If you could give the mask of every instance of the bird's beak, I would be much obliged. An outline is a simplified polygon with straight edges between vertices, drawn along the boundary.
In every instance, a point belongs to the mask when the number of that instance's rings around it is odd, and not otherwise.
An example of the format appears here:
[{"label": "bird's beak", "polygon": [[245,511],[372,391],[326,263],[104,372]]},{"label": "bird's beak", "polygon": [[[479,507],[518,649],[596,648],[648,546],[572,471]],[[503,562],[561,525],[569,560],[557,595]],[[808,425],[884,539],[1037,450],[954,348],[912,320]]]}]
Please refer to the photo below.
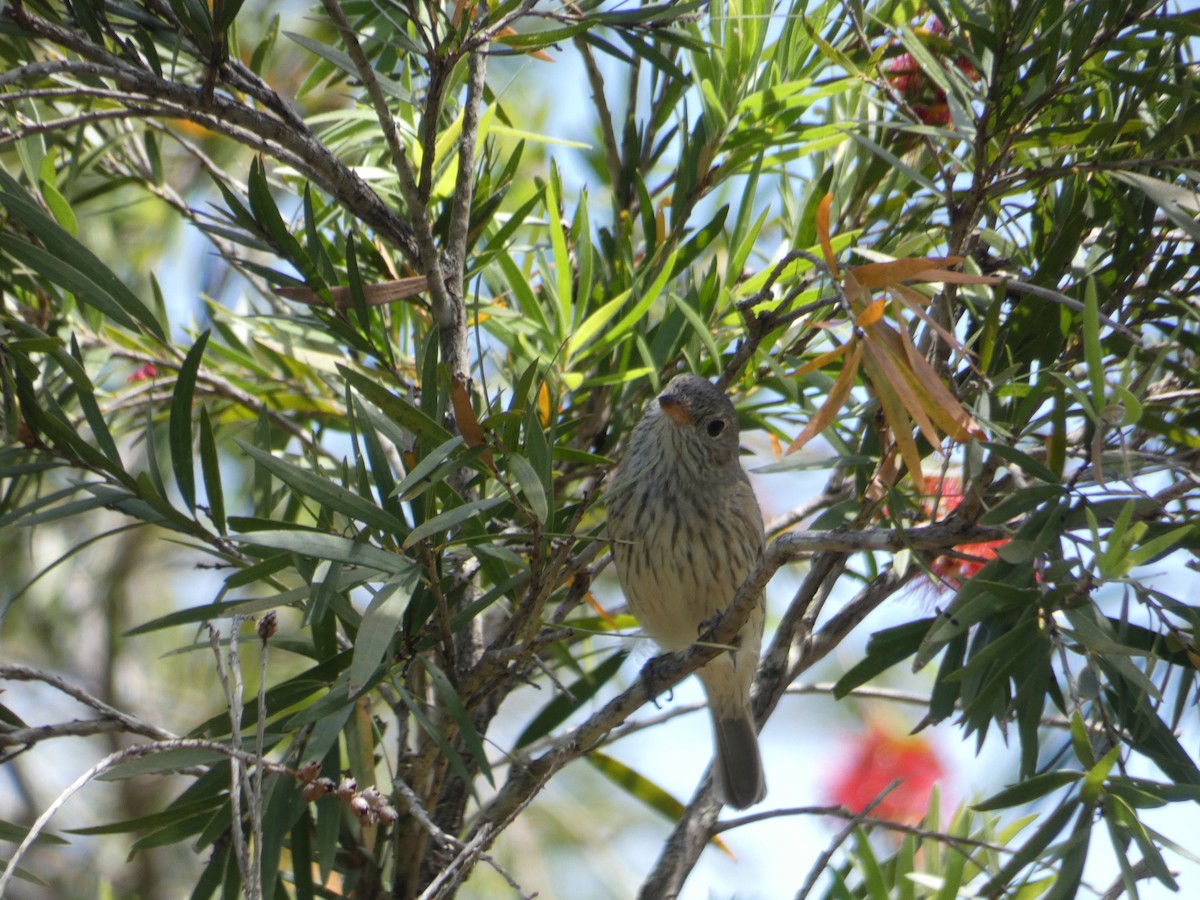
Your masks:
[{"label": "bird's beak", "polygon": [[659,396],[658,401],[660,406],[666,414],[680,426],[689,426],[694,424],[694,419],[680,399],[673,394],[664,394]]}]

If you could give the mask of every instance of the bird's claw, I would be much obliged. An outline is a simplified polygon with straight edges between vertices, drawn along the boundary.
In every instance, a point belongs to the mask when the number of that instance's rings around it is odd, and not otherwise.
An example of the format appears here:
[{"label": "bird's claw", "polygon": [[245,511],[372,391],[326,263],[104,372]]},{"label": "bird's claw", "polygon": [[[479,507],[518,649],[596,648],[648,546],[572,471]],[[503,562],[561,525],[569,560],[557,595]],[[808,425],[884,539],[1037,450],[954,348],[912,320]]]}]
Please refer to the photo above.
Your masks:
[{"label": "bird's claw", "polygon": [[[658,699],[659,691],[657,686],[661,680],[658,670],[664,657],[655,657],[644,666],[641,672],[641,677],[647,692],[656,709],[662,709]],[[673,687],[668,687],[666,691],[666,701],[670,702],[673,698]]]}]

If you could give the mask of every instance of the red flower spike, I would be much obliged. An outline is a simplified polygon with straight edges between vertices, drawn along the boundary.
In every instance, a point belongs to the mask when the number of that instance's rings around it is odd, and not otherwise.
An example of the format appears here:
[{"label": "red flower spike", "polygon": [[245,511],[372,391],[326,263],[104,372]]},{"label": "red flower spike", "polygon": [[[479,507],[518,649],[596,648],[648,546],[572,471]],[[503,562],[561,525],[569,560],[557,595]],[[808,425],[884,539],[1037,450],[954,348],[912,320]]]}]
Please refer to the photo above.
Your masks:
[{"label": "red flower spike", "polygon": [[[997,540],[959,545],[954,548],[958,555],[940,555],[931,560],[930,567],[937,579],[928,581],[926,586],[936,594],[960,589],[963,583],[973,577],[990,561],[998,557],[998,548],[1008,543],[1010,539],[1003,538]],[[963,502],[961,480],[953,477],[942,478],[927,475],[923,480],[925,498],[922,506],[927,517],[932,520],[941,520],[951,513]]]},{"label": "red flower spike", "polygon": [[930,794],[935,784],[944,779],[945,769],[937,753],[925,738],[891,733],[872,723],[865,733],[841,754],[828,782],[825,794],[829,801],[857,813],[866,808],[897,779],[901,781],[870,813],[874,817],[902,824],[916,824],[926,814]]}]

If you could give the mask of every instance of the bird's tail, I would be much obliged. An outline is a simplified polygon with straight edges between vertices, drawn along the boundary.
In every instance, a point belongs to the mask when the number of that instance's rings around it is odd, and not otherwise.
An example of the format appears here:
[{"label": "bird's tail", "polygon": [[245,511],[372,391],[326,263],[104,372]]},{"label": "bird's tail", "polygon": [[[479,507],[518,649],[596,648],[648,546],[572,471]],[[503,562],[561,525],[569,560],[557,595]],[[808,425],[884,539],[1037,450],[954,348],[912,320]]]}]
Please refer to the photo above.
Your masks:
[{"label": "bird's tail", "polygon": [[737,809],[746,809],[765,798],[766,788],[756,729],[748,708],[742,707],[739,714],[730,715],[720,714],[714,709],[712,718],[714,727],[716,755],[713,768],[715,795],[722,803]]}]

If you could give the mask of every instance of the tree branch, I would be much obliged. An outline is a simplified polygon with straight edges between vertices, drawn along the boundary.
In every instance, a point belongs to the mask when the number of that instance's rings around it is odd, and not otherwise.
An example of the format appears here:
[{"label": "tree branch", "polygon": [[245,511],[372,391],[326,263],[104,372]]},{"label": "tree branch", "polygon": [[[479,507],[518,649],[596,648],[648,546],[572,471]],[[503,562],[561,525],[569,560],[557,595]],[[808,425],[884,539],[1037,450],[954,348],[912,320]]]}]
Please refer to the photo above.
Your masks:
[{"label": "tree branch", "polygon": [[[394,213],[355,172],[344,164],[295,116],[279,118],[230,99],[220,92],[211,93],[162,78],[146,69],[140,69],[73,32],[30,13],[27,7],[8,5],[2,15],[28,33],[79,53],[87,62],[73,60],[29,65],[5,75],[6,81],[27,77],[46,77],[58,71],[109,79],[130,95],[123,103],[130,112],[187,119],[285,161],[328,192],[351,214],[380,233],[414,261],[420,258],[412,225]],[[169,111],[162,108],[137,109],[142,97],[169,106]]]}]

